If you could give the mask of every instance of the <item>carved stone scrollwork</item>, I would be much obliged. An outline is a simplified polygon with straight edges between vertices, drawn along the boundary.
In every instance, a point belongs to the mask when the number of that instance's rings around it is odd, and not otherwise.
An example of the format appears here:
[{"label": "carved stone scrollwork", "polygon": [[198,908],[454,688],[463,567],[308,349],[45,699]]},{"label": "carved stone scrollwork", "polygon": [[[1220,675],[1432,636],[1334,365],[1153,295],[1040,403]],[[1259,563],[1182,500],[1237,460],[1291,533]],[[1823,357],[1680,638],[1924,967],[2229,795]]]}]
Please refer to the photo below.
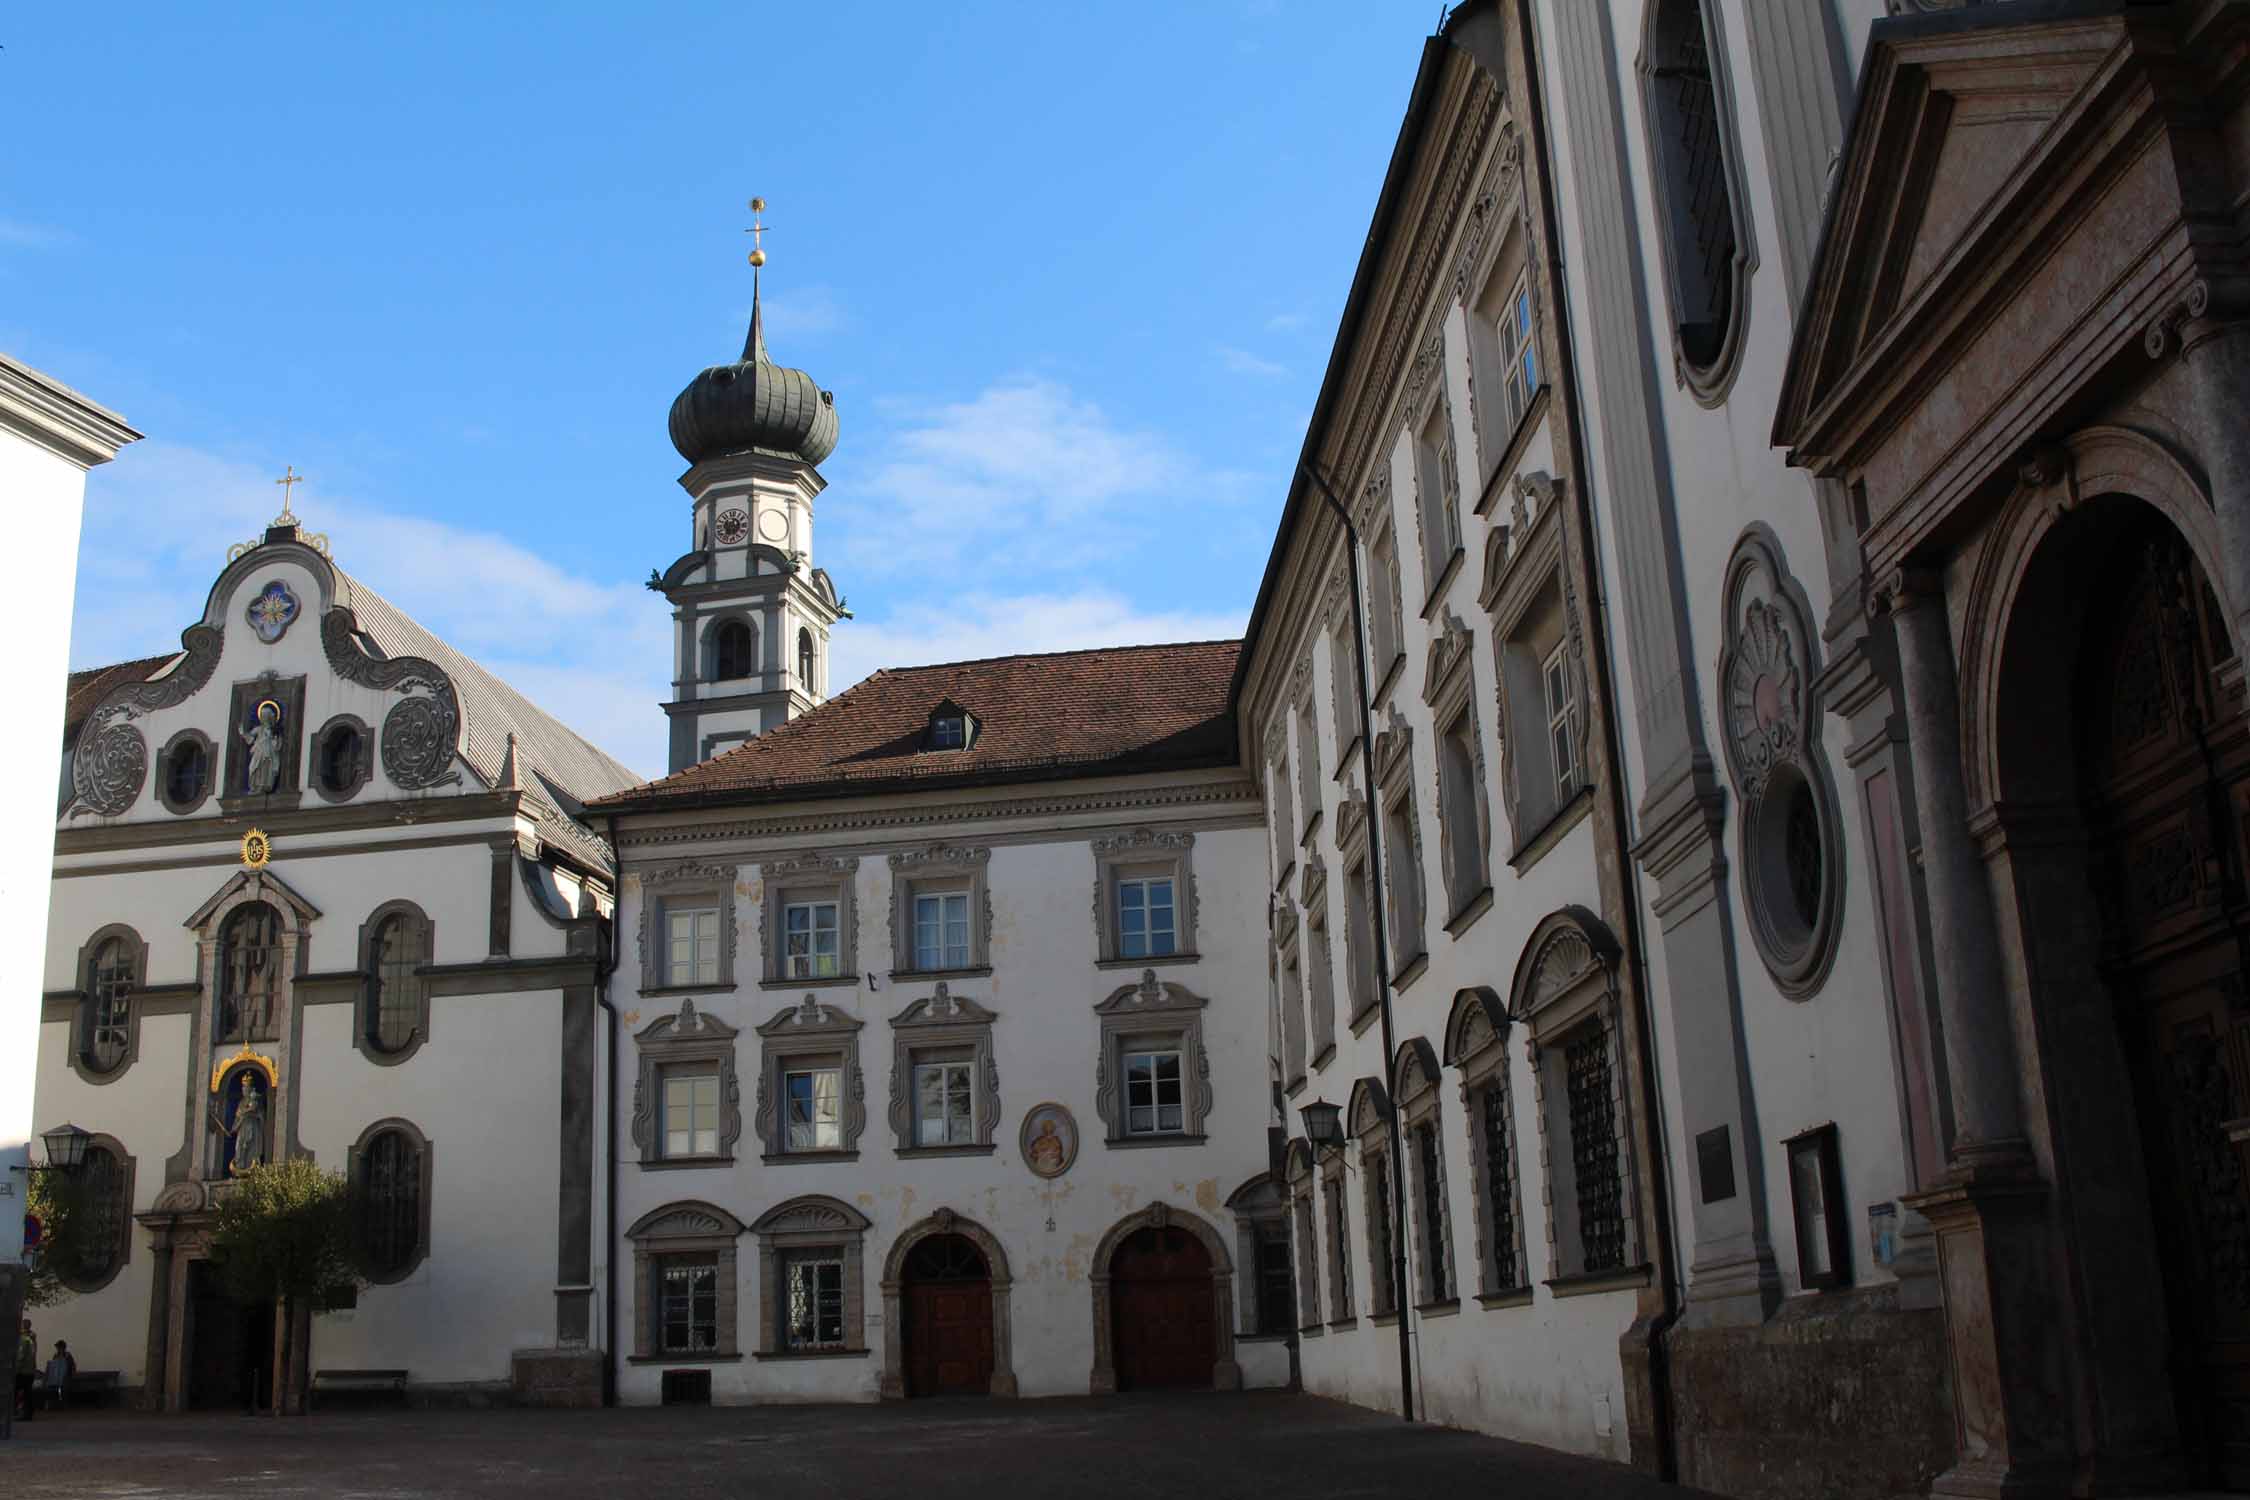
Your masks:
[{"label": "carved stone scrollwork", "polygon": [[451,678],[435,664],[417,657],[374,658],[360,645],[356,618],[350,609],[338,606],[322,616],[321,635],[326,660],[338,676],[367,688],[413,694],[387,712],[379,739],[384,770],[394,783],[409,790],[461,782],[462,777],[452,764],[460,733],[460,704]]},{"label": "carved stone scrollwork", "polygon": [[146,784],[149,760],[147,743],[140,730],[121,720],[127,711],[118,705],[103,709],[81,734],[72,759],[72,790],[82,809],[103,816],[115,816],[127,812]]}]

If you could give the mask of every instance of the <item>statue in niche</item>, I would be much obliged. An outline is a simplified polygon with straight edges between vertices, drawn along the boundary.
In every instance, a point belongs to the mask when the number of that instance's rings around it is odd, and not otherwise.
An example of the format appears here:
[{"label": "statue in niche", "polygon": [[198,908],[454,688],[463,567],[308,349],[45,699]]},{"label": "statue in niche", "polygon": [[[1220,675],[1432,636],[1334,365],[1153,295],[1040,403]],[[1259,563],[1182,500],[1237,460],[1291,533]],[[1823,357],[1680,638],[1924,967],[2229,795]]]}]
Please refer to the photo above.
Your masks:
[{"label": "statue in niche", "polygon": [[267,1127],[262,1110],[262,1095],[255,1072],[243,1067],[230,1076],[224,1101],[225,1115],[214,1109],[211,1123],[220,1134],[230,1139],[231,1147],[223,1162],[224,1175],[231,1178],[266,1159]]},{"label": "statue in niche", "polygon": [[281,779],[282,765],[279,738],[282,710],[274,699],[264,699],[257,704],[254,725],[237,731],[249,750],[245,780],[246,792],[255,795],[266,795],[276,791]]}]

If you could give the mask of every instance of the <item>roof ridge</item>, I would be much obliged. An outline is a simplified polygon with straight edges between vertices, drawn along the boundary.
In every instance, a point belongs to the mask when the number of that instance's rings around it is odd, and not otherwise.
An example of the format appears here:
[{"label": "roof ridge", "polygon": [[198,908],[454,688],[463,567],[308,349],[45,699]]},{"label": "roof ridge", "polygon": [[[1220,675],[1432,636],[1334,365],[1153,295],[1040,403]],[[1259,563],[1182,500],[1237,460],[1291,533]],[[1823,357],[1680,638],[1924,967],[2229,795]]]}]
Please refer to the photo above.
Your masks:
[{"label": "roof ridge", "polygon": [[1169,642],[1161,641],[1069,648],[1055,651],[1007,653],[992,656],[880,669],[895,674],[943,670],[1011,661],[1048,660],[1062,657],[1197,647],[1242,646],[1242,637]]}]

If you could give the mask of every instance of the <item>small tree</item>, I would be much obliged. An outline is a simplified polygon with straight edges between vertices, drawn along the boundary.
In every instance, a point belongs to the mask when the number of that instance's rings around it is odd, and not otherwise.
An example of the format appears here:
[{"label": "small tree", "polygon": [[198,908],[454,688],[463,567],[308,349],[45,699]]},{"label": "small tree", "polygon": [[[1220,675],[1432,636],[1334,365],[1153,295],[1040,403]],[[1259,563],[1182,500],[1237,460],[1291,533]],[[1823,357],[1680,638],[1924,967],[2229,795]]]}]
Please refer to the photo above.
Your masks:
[{"label": "small tree", "polygon": [[217,1203],[209,1249],[230,1291],[239,1301],[278,1303],[281,1330],[274,1385],[274,1412],[303,1409],[284,1395],[299,1390],[305,1353],[296,1331],[299,1315],[321,1304],[338,1289],[356,1287],[363,1279],[356,1264],[356,1218],[347,1182],[340,1173],[321,1171],[309,1157],[297,1157],[243,1168]]},{"label": "small tree", "polygon": [[28,1213],[40,1222],[40,1244],[30,1256],[25,1306],[50,1307],[72,1296],[71,1282],[89,1280],[99,1258],[87,1242],[100,1233],[99,1214],[82,1179],[59,1171],[32,1171],[26,1197]]}]

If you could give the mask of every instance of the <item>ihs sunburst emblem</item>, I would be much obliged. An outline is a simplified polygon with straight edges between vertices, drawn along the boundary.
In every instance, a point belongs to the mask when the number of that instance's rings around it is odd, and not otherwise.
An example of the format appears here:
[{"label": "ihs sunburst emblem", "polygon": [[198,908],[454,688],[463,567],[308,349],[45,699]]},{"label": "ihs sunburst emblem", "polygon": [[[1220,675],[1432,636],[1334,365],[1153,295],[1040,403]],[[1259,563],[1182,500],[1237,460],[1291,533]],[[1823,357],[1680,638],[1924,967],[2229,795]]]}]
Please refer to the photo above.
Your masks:
[{"label": "ihs sunburst emblem", "polygon": [[261,829],[253,828],[244,834],[241,843],[241,861],[245,868],[252,870],[261,870],[267,866],[271,858],[272,846],[270,836]]}]

